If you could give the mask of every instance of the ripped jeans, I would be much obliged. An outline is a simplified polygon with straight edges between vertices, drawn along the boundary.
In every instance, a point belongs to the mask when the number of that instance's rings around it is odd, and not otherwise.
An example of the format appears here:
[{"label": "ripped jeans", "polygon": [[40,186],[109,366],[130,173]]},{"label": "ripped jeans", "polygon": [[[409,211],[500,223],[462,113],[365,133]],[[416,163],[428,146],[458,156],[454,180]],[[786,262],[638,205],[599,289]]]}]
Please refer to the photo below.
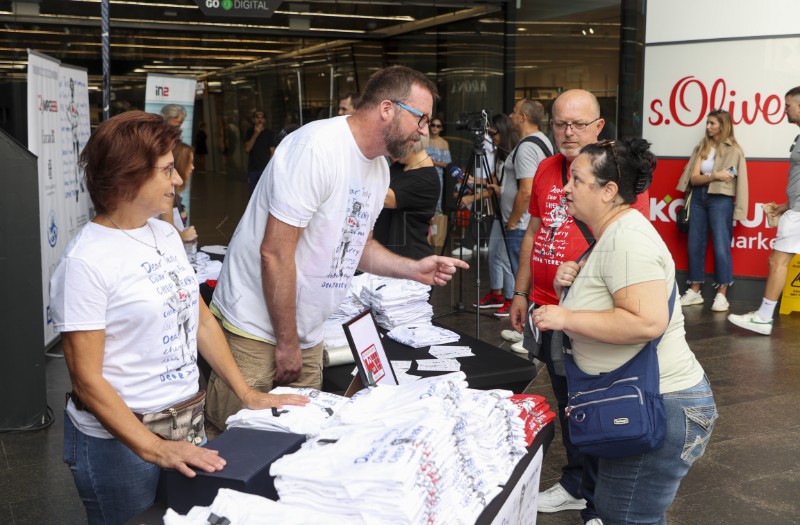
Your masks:
[{"label": "ripped jeans", "polygon": [[596,510],[605,525],[642,524],[666,524],[666,512],[673,501],[681,481],[695,460],[703,455],[718,415],[710,386],[705,376],[702,381],[693,387],[663,395],[667,416],[667,434],[663,448],[645,454],[613,459],[600,458],[594,497]]}]

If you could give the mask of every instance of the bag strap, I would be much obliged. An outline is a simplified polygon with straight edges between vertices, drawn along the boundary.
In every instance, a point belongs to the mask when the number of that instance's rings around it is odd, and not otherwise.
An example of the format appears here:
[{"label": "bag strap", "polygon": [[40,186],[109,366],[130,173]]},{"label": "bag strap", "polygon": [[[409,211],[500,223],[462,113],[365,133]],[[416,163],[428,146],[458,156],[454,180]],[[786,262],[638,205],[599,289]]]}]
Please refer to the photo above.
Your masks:
[{"label": "bag strap", "polygon": [[[678,289],[677,282],[675,282],[672,292],[669,299],[669,307],[668,326],[671,319],[674,313]],[[654,352],[666,332],[665,328],[665,332],[656,338],[652,339],[653,345],[652,345]]]},{"label": "bag strap", "polygon": [[[677,282],[674,282],[674,286],[668,301],[669,310],[668,325],[674,313],[678,289]],[[665,328],[665,332],[655,338],[646,344],[644,348],[651,347],[653,352],[657,351],[657,347],[666,332]],[[563,347],[567,356],[568,354],[571,359],[571,340],[568,336],[564,338]],[[580,262],[593,248],[593,244],[580,256],[576,262]],[[562,303],[570,288],[568,287],[563,290],[561,301]],[[570,352],[566,352],[566,350],[570,350]]]},{"label": "bag strap", "polygon": [[552,156],[553,154],[549,148],[541,138],[534,136],[527,136],[520,141],[517,146],[514,150],[512,157],[512,164],[515,163],[516,156],[520,146],[526,142],[531,142],[537,145],[541,149],[545,156],[545,158]]}]

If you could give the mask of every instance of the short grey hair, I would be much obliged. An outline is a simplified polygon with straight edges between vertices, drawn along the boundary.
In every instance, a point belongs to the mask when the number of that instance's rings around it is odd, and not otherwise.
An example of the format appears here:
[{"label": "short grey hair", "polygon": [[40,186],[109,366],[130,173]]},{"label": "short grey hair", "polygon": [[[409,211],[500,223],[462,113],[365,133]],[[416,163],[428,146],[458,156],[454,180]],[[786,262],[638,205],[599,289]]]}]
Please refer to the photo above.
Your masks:
[{"label": "short grey hair", "polygon": [[186,109],[182,105],[176,104],[167,104],[161,108],[160,112],[163,117],[168,120],[168,119],[181,118],[185,119],[187,115]]}]

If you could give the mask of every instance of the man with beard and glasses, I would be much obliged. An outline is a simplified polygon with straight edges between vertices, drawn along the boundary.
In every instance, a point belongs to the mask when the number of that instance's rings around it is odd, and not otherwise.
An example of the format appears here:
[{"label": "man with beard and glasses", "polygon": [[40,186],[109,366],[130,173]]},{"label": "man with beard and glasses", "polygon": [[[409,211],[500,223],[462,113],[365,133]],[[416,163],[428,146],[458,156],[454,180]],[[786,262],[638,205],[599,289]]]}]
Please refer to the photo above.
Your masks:
[{"label": "man with beard and glasses", "polygon": [[[261,178],[230,243],[212,303],[212,311],[220,319],[235,358],[250,385],[265,393],[278,385],[321,388],[323,323],[339,306],[356,270],[392,277],[413,279],[429,285],[446,285],[458,267],[469,268],[463,261],[433,255],[417,261],[396,255],[372,239],[372,229],[384,203],[389,184],[389,170],[384,155],[403,159],[422,135],[427,135],[433,103],[438,97],[436,85],[419,72],[397,65],[374,72],[353,115],[316,121],[302,127],[282,140]],[[241,403],[222,381],[212,374],[208,386],[207,421],[223,431],[227,417],[241,409]]]}]

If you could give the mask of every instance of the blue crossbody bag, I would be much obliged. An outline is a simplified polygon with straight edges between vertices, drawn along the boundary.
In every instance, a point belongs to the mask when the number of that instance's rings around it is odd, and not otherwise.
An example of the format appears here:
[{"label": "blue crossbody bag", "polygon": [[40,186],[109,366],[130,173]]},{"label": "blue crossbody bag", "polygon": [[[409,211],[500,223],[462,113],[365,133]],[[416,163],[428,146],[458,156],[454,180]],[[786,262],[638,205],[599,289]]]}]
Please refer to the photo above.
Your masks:
[{"label": "blue crossbody bag", "polygon": [[[647,343],[631,360],[614,370],[600,375],[592,375],[582,372],[573,361],[569,339],[565,336],[565,365],[569,399],[566,414],[571,443],[582,453],[595,457],[612,458],[636,455],[658,449],[663,445],[666,433],[666,414],[659,383],[660,378],[657,349],[663,335]],[[670,320],[675,307],[677,284],[673,290],[669,300]]]}]

